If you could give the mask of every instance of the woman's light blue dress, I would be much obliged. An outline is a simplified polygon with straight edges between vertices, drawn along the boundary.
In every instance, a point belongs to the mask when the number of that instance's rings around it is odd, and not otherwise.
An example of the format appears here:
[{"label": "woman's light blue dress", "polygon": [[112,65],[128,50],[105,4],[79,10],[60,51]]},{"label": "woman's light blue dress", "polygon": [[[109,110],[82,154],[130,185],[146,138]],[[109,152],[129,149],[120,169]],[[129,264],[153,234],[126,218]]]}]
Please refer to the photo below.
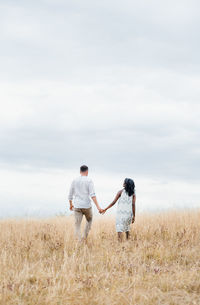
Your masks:
[{"label": "woman's light blue dress", "polygon": [[124,189],[122,192],[120,197],[118,201],[117,211],[116,220],[116,231],[119,232],[125,232],[130,231],[130,223],[131,225],[133,215],[132,208],[133,195],[131,196],[128,195]]}]

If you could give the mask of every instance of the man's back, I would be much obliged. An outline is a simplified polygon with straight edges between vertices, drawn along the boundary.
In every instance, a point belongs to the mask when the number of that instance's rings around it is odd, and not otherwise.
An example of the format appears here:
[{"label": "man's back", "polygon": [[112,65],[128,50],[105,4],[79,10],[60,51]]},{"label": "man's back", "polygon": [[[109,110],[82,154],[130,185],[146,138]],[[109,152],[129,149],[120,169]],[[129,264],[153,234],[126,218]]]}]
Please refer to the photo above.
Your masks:
[{"label": "man's back", "polygon": [[95,196],[94,185],[91,179],[86,176],[81,176],[73,180],[70,190],[69,196],[69,200],[72,200],[74,196],[74,207],[77,208],[90,208],[91,206],[91,202],[90,198]]}]

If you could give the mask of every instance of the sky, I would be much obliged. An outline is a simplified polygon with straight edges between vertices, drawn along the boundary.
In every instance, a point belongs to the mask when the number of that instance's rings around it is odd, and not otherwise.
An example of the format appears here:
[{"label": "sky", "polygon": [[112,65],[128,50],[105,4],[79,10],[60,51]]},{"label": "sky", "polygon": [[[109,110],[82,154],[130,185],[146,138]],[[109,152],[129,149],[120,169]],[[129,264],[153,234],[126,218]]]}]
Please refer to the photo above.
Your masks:
[{"label": "sky", "polygon": [[138,212],[158,211],[172,209],[200,208],[199,172],[200,164],[200,124],[199,120],[200,106],[200,42],[199,38],[200,18],[200,2],[194,0],[186,1],[170,0],[166,2],[145,0],[137,1],[46,0],[18,1],[0,0],[0,179],[0,217],[33,216],[47,216],[69,213],[67,196],[72,180],[79,175],[79,165],[87,164],[90,170],[89,175],[93,179],[99,204],[104,207],[111,202],[116,193],[122,186],[124,178],[129,177],[135,180],[137,199],[136,207]]}]

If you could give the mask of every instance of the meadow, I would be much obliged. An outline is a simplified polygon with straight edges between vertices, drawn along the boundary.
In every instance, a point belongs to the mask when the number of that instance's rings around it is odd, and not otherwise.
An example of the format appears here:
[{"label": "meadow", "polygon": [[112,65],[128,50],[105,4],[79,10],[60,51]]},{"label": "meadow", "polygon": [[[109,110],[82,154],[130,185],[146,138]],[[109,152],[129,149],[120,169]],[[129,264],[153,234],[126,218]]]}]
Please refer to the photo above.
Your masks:
[{"label": "meadow", "polygon": [[107,216],[95,217],[87,243],[78,243],[74,237],[73,218],[61,216],[47,219],[9,219],[0,221],[0,305],[7,305],[80,305],[127,305],[131,304],[138,305],[155,305],[159,304],[168,305],[200,305],[200,210],[183,212],[172,212],[156,214],[137,215],[135,224],[132,225],[130,241],[119,243],[116,235],[114,218]]}]

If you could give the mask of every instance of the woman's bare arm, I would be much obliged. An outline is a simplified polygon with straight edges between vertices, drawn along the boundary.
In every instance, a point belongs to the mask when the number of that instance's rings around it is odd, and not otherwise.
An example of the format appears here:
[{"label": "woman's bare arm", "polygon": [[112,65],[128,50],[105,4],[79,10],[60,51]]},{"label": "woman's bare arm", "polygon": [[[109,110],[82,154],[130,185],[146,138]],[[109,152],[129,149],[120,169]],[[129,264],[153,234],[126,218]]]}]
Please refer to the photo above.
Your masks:
[{"label": "woman's bare arm", "polygon": [[104,209],[104,212],[113,206],[117,201],[120,197],[122,192],[122,190],[120,190],[117,194],[114,199],[111,203],[112,204],[108,205],[108,207]]},{"label": "woman's bare arm", "polygon": [[132,209],[133,215],[132,224],[135,220],[135,214],[136,206],[135,208],[136,197],[137,196],[133,195],[132,205]]}]

